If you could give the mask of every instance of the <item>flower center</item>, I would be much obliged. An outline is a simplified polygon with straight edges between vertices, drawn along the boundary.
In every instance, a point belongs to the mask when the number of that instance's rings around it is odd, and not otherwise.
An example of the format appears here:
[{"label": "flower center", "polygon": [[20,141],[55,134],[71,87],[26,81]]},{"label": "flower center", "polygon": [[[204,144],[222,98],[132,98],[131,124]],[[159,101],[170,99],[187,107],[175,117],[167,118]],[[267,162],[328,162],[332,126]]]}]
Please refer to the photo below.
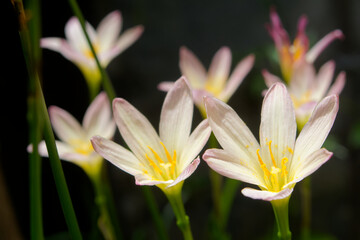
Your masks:
[{"label": "flower center", "polygon": [[307,103],[311,101],[311,92],[312,91],[308,90],[299,97],[297,97],[292,94],[291,93],[291,98],[293,102],[295,110],[296,109],[297,109],[302,106],[302,105]]},{"label": "flower center", "polygon": [[[149,154],[145,153],[145,157],[148,161],[154,173],[154,178],[164,180],[174,180],[176,177],[176,151],[175,149],[172,156],[171,156],[165,145],[161,142],[160,143],[163,147],[164,152],[167,158],[163,159],[159,156],[159,155],[154,149],[149,146],[146,146],[149,148],[150,152]],[[144,172],[146,174],[148,173],[145,169]]]},{"label": "flower center", "polygon": [[83,155],[87,155],[91,154],[94,150],[92,146],[90,141],[85,141],[81,139],[73,139],[69,141],[69,144],[73,147],[76,152]]},{"label": "flower center", "polygon": [[[260,149],[257,149],[256,153],[257,153],[258,160],[260,164],[261,169],[263,170],[265,183],[269,191],[277,192],[281,191],[283,186],[288,183],[288,172],[286,166],[287,161],[288,163],[288,158],[284,156],[281,160],[281,166],[277,166],[276,162],[277,162],[275,158],[273,153],[271,143],[272,145],[272,140],[267,143],[269,150],[272,165],[269,169],[261,158],[260,153]],[[292,154],[293,150],[290,148],[286,149]]]},{"label": "flower center", "polygon": [[[90,47],[88,47],[84,49],[83,52],[84,56],[90,59],[93,59],[94,57],[94,55],[91,50]],[[96,54],[98,53],[99,49],[98,44],[94,43],[92,43],[94,49]]]},{"label": "flower center", "polygon": [[220,81],[219,79],[207,79],[206,83],[205,84],[205,90],[211,93],[216,97],[219,96],[222,91],[224,87],[224,80]]}]

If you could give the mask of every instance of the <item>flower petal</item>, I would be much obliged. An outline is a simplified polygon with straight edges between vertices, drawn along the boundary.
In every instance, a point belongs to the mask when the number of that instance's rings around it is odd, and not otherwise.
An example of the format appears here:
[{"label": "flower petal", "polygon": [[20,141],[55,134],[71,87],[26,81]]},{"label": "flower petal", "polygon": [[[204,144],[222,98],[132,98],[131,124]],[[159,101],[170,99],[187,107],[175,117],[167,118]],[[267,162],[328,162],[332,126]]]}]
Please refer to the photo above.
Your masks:
[{"label": "flower petal", "polygon": [[140,161],[135,157],[133,153],[114,142],[110,140],[103,138],[99,136],[93,136],[91,140],[92,145],[96,152],[102,156],[102,157],[110,162],[122,170],[132,175],[143,174],[143,168]]},{"label": "flower petal", "polygon": [[204,99],[209,123],[214,134],[217,139],[224,150],[247,161],[250,167],[257,169],[261,170],[257,161],[257,156],[256,151],[260,148],[258,142],[244,122],[242,121],[236,113],[230,106],[223,102],[219,100],[212,97],[205,97]]},{"label": "flower petal", "polygon": [[222,101],[227,102],[229,99],[237,89],[240,84],[241,84],[245,77],[250,71],[254,65],[255,57],[253,54],[251,54],[245,58],[240,62],[238,63],[233,72],[230,76],[225,87],[225,88],[221,94],[220,93],[219,99],[224,100]]},{"label": "flower petal", "polygon": [[174,186],[179,183],[183,181],[189,177],[195,171],[198,166],[200,162],[200,158],[198,157],[188,165],[174,181],[165,188],[168,188]]},{"label": "flower petal", "polygon": [[334,83],[331,87],[327,94],[327,96],[333,95],[334,94],[339,95],[343,89],[345,85],[346,77],[346,73],[342,71],[343,72],[340,72],[336,79]]},{"label": "flower petal", "polygon": [[159,132],[160,138],[164,143],[167,148],[170,152],[176,151],[181,152],[185,144],[188,139],[190,134],[193,115],[193,107],[192,94],[190,89],[187,84],[185,78],[181,78],[176,81],[174,85],[167,94],[163,104],[160,119]]},{"label": "flower petal", "polygon": [[328,90],[334,75],[335,65],[334,61],[329,61],[323,65],[320,69],[316,78],[315,82],[316,86],[315,86],[313,95],[315,99],[321,100],[326,94]]},{"label": "flower petal", "polygon": [[[66,23],[65,28],[65,35],[68,42],[71,47],[75,50],[80,53],[82,53],[90,51],[90,49],[87,41],[83,32],[83,30],[79,21],[76,17],[73,17]],[[96,33],[94,28],[87,22],[85,24],[86,30],[92,43],[94,44],[96,40]]]},{"label": "flower petal", "polygon": [[289,173],[289,179],[293,180],[287,184],[287,186],[295,183],[300,181],[310,175],[314,172],[330,159],[332,157],[333,153],[326,150],[326,149],[322,148],[314,152],[306,157],[301,159],[301,160],[296,162],[296,165],[292,165],[290,170]]},{"label": "flower petal", "polygon": [[282,80],[280,78],[273,74],[272,74],[265,69],[263,70],[262,71],[262,75],[263,75],[266,86],[269,88],[274,84],[278,82],[280,82],[281,84]]},{"label": "flower petal", "polygon": [[100,135],[105,138],[109,139],[112,138],[115,133],[115,123],[112,119],[112,114],[109,100],[105,92],[101,92],[93,101],[87,110],[84,116],[83,123],[84,128],[87,133],[88,137],[91,137],[96,135]]},{"label": "flower petal", "polygon": [[100,51],[101,52],[107,51],[108,50],[112,47],[120,33],[122,26],[122,17],[120,11],[116,10],[108,14],[99,24],[96,30],[97,34]]},{"label": "flower petal", "polygon": [[139,25],[126,30],[122,33],[117,41],[114,46],[107,51],[102,53],[99,57],[100,57],[101,61],[104,65],[105,66],[107,66],[111,60],[121,53],[133,44],[139,39],[142,34],[144,30],[143,26]]},{"label": "flower petal", "polygon": [[330,43],[336,39],[343,39],[344,37],[344,36],[341,30],[335,30],[329,33],[319,41],[307,52],[306,57],[307,62],[312,63],[315,61],[320,54]]},{"label": "flower petal", "polygon": [[249,168],[249,165],[247,164],[249,161],[248,159],[244,159],[240,156],[234,155],[227,152],[221,149],[209,149],[205,151],[203,157],[204,161],[206,161],[210,168],[211,168],[218,173],[229,178],[238,180],[252,184],[264,186],[264,185],[259,179],[255,177],[256,175],[253,169]]},{"label": "flower petal", "polygon": [[180,50],[180,57],[179,64],[182,75],[183,75],[188,79],[190,83],[192,88],[202,88],[204,83],[205,83],[207,76],[207,75],[206,71],[204,67],[197,57],[191,51],[185,47],[181,47]]},{"label": "flower petal", "polygon": [[285,198],[289,196],[292,193],[293,189],[294,188],[286,188],[283,190],[279,192],[273,192],[261,190],[259,190],[251,188],[245,188],[241,191],[244,196],[254,199],[269,201],[271,201]]},{"label": "flower petal", "polygon": [[125,100],[121,98],[117,98],[113,100],[113,112],[115,121],[124,140],[128,146],[137,158],[141,160],[145,163],[147,163],[145,156],[149,151],[148,145],[149,146],[159,153],[158,149],[163,149],[160,143],[160,138],[151,124],[137,109]]},{"label": "flower petal", "polygon": [[66,111],[60,108],[55,106],[51,106],[50,108],[49,106],[49,113],[52,125],[54,130],[59,138],[60,139],[65,142],[69,143],[72,141],[79,139],[85,139],[86,135],[82,127],[76,119],[70,114]]},{"label": "flower petal", "polygon": [[211,133],[211,129],[206,119],[204,119],[195,129],[191,134],[186,143],[180,155],[177,165],[178,166],[182,169],[190,164],[190,163],[200,152],[204,147],[208,140]]},{"label": "flower petal", "polygon": [[304,127],[298,137],[296,143],[294,153],[293,162],[305,158],[310,154],[317,150],[321,147],[333,125],[338,111],[339,105],[338,97],[336,95],[332,95],[325,98],[317,105],[312,114],[309,120]]},{"label": "flower petal", "polygon": [[175,82],[166,81],[162,81],[164,82],[159,83],[157,87],[158,87],[158,89],[162,91],[167,92],[173,87],[174,83]]},{"label": "flower petal", "polygon": [[281,162],[284,157],[291,158],[292,150],[294,146],[296,134],[296,124],[294,108],[290,97],[284,84],[280,83],[275,83],[269,90],[264,98],[261,115],[260,134],[260,143],[265,164],[275,165],[270,160],[270,159],[275,161],[277,166],[281,166]]},{"label": "flower petal", "polygon": [[217,89],[223,89],[224,85],[228,78],[230,70],[232,58],[230,49],[227,47],[221,47],[215,54],[212,60],[211,64],[209,68],[207,83],[205,84],[209,84],[212,88]]}]

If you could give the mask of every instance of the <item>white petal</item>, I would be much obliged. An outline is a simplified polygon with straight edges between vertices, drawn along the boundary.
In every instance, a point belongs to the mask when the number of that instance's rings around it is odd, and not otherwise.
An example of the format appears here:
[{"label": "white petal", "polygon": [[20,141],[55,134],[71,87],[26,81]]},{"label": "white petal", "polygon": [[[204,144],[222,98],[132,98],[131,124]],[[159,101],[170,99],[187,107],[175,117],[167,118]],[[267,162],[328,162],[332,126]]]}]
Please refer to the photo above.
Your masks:
[{"label": "white petal", "polygon": [[[80,53],[84,53],[86,51],[90,51],[90,49],[87,41],[83,32],[83,30],[79,21],[76,17],[72,17],[67,23],[65,26],[65,33],[66,39],[67,39],[70,46],[75,50]],[[93,45],[95,43],[96,39],[96,33],[94,28],[87,22],[85,24],[86,30]]]},{"label": "white petal", "polygon": [[160,138],[170,152],[176,151],[181,152],[185,144],[188,139],[190,134],[193,115],[193,106],[192,95],[191,91],[186,82],[185,78],[181,78],[176,81],[173,87],[167,94],[163,104],[161,113],[160,120],[159,130]]},{"label": "white petal", "polygon": [[142,174],[145,169],[141,164],[139,160],[134,156],[134,154],[129,151],[116,143],[110,140],[108,140],[99,136],[91,137],[91,142],[96,152],[102,156],[102,157],[110,162],[122,170],[132,175]]},{"label": "white petal", "polygon": [[205,151],[203,157],[204,161],[206,161],[210,168],[211,168],[218,173],[229,178],[238,180],[256,185],[260,185],[263,186],[264,184],[257,178],[257,174],[256,170],[251,169],[248,164],[249,160],[247,159],[243,159],[239,156],[231,154],[221,149],[209,149]]},{"label": "white petal", "polygon": [[180,50],[180,59],[179,64],[182,75],[183,75],[188,79],[190,83],[193,88],[202,88],[204,83],[205,83],[207,76],[206,70],[202,64],[199,60],[190,50],[185,47],[181,47]]},{"label": "white petal", "polygon": [[122,33],[117,41],[113,47],[107,51],[100,53],[102,54],[98,57],[101,59],[102,64],[104,64],[104,66],[107,66],[111,60],[121,53],[137,41],[142,34],[144,30],[144,27],[139,25],[126,30]]},{"label": "white petal", "polygon": [[287,188],[279,192],[273,192],[261,190],[259,190],[251,188],[245,188],[241,191],[244,196],[254,199],[269,201],[271,201],[285,198],[289,196],[292,193],[293,189],[291,188]]},{"label": "white petal", "polygon": [[342,71],[343,72],[340,72],[334,83],[331,87],[327,94],[329,96],[334,94],[339,95],[343,89],[345,85],[346,77],[346,73]]},{"label": "white petal", "polygon": [[97,32],[98,40],[100,51],[101,52],[103,52],[109,50],[113,45],[116,41],[118,36],[119,36],[122,26],[122,17],[120,11],[116,10],[108,14],[99,24],[96,30]]},{"label": "white petal", "polygon": [[304,158],[301,158],[298,162],[297,160],[297,165],[292,165],[290,170],[289,173],[289,178],[293,180],[287,185],[290,185],[296,182],[298,182],[310,175],[314,172],[330,159],[332,157],[333,153],[326,150],[326,149],[323,148],[318,150]]},{"label": "white petal", "polygon": [[328,91],[330,85],[333,78],[335,68],[335,64],[334,61],[329,61],[323,65],[320,69],[318,74],[316,78],[316,86],[313,93],[314,99],[316,99],[320,100],[325,96],[327,91]]},{"label": "white petal", "polygon": [[200,162],[200,161],[199,157],[198,157],[188,165],[174,181],[165,188],[168,188],[174,186],[179,183],[183,181],[188,178],[188,177],[192,175],[192,174],[196,169],[198,166]]},{"label": "white petal", "polygon": [[221,99],[226,103],[229,99],[237,89],[238,87],[242,82],[247,74],[249,73],[252,68],[254,63],[255,57],[253,54],[251,54],[245,58],[240,62],[238,63],[233,72],[230,76],[228,80],[224,90],[219,97]]},{"label": "white petal", "polygon": [[87,132],[88,138],[96,135],[100,135],[105,138],[109,139],[112,138],[115,133],[115,123],[112,119],[112,114],[109,100],[105,92],[101,92],[93,101],[87,110],[84,116],[83,123],[83,127]]},{"label": "white petal", "polygon": [[197,126],[190,136],[183,150],[180,154],[179,160],[177,164],[178,167],[179,165],[182,169],[184,167],[182,166],[187,166],[200,152],[204,147],[208,140],[211,133],[211,129],[206,119],[205,119]]},{"label": "white petal", "polygon": [[115,121],[124,140],[128,146],[138,159],[143,160],[145,164],[147,161],[144,155],[150,152],[149,151],[148,145],[155,150],[159,155],[160,153],[159,149],[163,149],[160,143],[160,138],[151,124],[144,115],[143,115],[133,106],[125,100],[120,98],[113,99],[113,112]]},{"label": "white petal", "polygon": [[215,88],[220,88],[224,87],[225,83],[228,78],[230,70],[232,57],[230,49],[227,47],[221,47],[215,54],[212,60],[211,64],[209,68],[208,77],[207,81],[211,82],[209,84]]},{"label": "white petal", "polygon": [[166,92],[167,92],[173,87],[174,83],[175,82],[165,81],[163,82],[162,82],[157,86],[159,90]]},{"label": "white petal", "polygon": [[261,172],[260,166],[258,163],[257,156],[256,152],[260,147],[256,139],[243,121],[239,117],[236,113],[230,106],[223,102],[219,100],[212,97],[205,97],[205,104],[209,123],[214,134],[217,139],[224,150],[240,158],[245,159],[252,168],[256,169],[258,168]]},{"label": "white petal", "polygon": [[323,99],[316,107],[313,112],[309,120],[304,127],[298,137],[296,142],[293,161],[297,161],[299,159],[303,159],[320,148],[328,135],[334,122],[338,111],[339,105],[338,98],[336,95],[332,95]]},{"label": "white petal", "polygon": [[[260,141],[263,159],[266,165],[271,166],[273,165],[270,151],[270,147],[277,166],[281,166],[281,161],[284,157],[291,158],[290,156],[293,151],[296,134],[296,124],[294,108],[290,97],[284,84],[280,83],[276,83],[270,88],[265,97],[263,103],[261,115],[260,134]],[[269,145],[271,140],[271,147]]]},{"label": "white petal", "polygon": [[72,141],[80,139],[85,139],[86,135],[82,127],[76,119],[70,114],[66,111],[60,108],[55,106],[51,106],[50,108],[49,106],[49,113],[51,121],[53,128],[57,135],[61,140],[70,144],[71,144]]}]

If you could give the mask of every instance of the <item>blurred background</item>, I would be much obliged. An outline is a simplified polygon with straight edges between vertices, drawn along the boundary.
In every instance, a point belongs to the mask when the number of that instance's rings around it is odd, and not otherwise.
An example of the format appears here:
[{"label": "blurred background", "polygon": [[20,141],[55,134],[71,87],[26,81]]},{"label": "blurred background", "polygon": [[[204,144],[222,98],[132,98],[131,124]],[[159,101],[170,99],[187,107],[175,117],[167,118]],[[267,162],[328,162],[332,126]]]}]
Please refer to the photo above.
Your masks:
[{"label": "blurred background", "polygon": [[[264,68],[280,76],[280,71],[273,42],[265,28],[265,24],[269,22],[269,9],[275,7],[291,39],[295,38],[298,18],[303,14],[307,15],[309,21],[306,31],[310,39],[310,47],[333,29],[341,29],[346,37],[343,41],[335,40],[320,56],[316,62],[317,69],[328,60],[333,59],[336,63],[336,74],[346,70],[347,78],[346,86],[340,97],[340,109],[333,128],[325,145],[335,156],[312,175],[312,232],[315,239],[360,239],[360,96],[360,1],[354,0],[299,0],[287,1],[255,0],[193,1],[105,0],[101,1],[79,0],[79,4],[86,19],[95,27],[105,15],[116,9],[122,12],[124,30],[139,24],[144,25],[145,31],[138,41],[110,63],[107,70],[118,96],[126,99],[142,112],[157,127],[165,93],[158,90],[157,85],[163,81],[174,81],[180,77],[179,62],[179,48],[184,45],[194,52],[207,68],[215,52],[222,46],[229,46],[233,55],[233,66],[250,53],[255,53],[256,59],[254,67],[229,101],[229,105],[234,108],[257,137],[262,99],[261,93],[265,86],[261,73]],[[0,195],[7,198],[11,204],[5,208],[11,212],[24,239],[29,239],[29,205],[28,156],[26,149],[28,142],[28,131],[26,117],[27,78],[17,30],[17,21],[14,14],[5,14],[2,24],[6,32],[1,36],[5,42],[2,87],[1,161],[2,181],[7,188]],[[44,50],[42,69],[43,90],[47,106],[56,105],[68,111],[81,121],[88,104],[87,85],[78,68],[59,54],[49,50]],[[125,239],[157,239],[155,229],[141,189],[135,185],[134,178],[106,162],[110,178],[121,229]],[[270,203],[246,198],[239,192],[246,184],[240,184],[229,218],[227,230],[233,239],[266,239],[273,234],[275,221]],[[208,219],[212,206],[208,167],[203,161],[196,172],[184,183],[183,196],[186,210],[189,215],[195,239],[208,239]],[[95,207],[91,183],[81,168],[67,162],[62,162],[65,175],[81,229],[85,236],[91,232],[91,214]],[[42,158],[42,178],[44,231],[47,239],[67,239],[67,230],[48,159]],[[64,25],[73,14],[67,1],[42,1],[42,36],[47,37],[64,37]],[[152,189],[172,239],[182,239],[181,233],[177,228],[171,208],[162,192],[155,187]],[[290,226],[294,239],[299,239],[300,211],[301,207],[299,188],[295,187],[290,203]],[[193,126],[202,121],[199,112],[195,109]],[[11,215],[0,214],[0,222],[11,221]],[[13,13],[9,0],[6,7],[6,13]],[[114,141],[123,143],[118,131]]]}]

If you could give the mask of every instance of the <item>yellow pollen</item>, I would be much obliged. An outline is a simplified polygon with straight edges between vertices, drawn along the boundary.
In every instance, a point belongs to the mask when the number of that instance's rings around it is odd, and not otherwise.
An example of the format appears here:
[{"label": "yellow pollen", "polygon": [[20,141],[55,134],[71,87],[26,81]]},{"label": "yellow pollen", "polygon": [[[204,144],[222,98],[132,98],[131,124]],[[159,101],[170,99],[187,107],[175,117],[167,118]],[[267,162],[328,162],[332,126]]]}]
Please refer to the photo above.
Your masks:
[{"label": "yellow pollen", "polygon": [[289,147],[287,148],[290,153],[293,154],[293,149]]},{"label": "yellow pollen", "polygon": [[73,147],[76,152],[84,155],[88,155],[92,153],[94,150],[92,146],[90,141],[88,141],[80,139],[73,139],[69,141],[69,144]]}]

